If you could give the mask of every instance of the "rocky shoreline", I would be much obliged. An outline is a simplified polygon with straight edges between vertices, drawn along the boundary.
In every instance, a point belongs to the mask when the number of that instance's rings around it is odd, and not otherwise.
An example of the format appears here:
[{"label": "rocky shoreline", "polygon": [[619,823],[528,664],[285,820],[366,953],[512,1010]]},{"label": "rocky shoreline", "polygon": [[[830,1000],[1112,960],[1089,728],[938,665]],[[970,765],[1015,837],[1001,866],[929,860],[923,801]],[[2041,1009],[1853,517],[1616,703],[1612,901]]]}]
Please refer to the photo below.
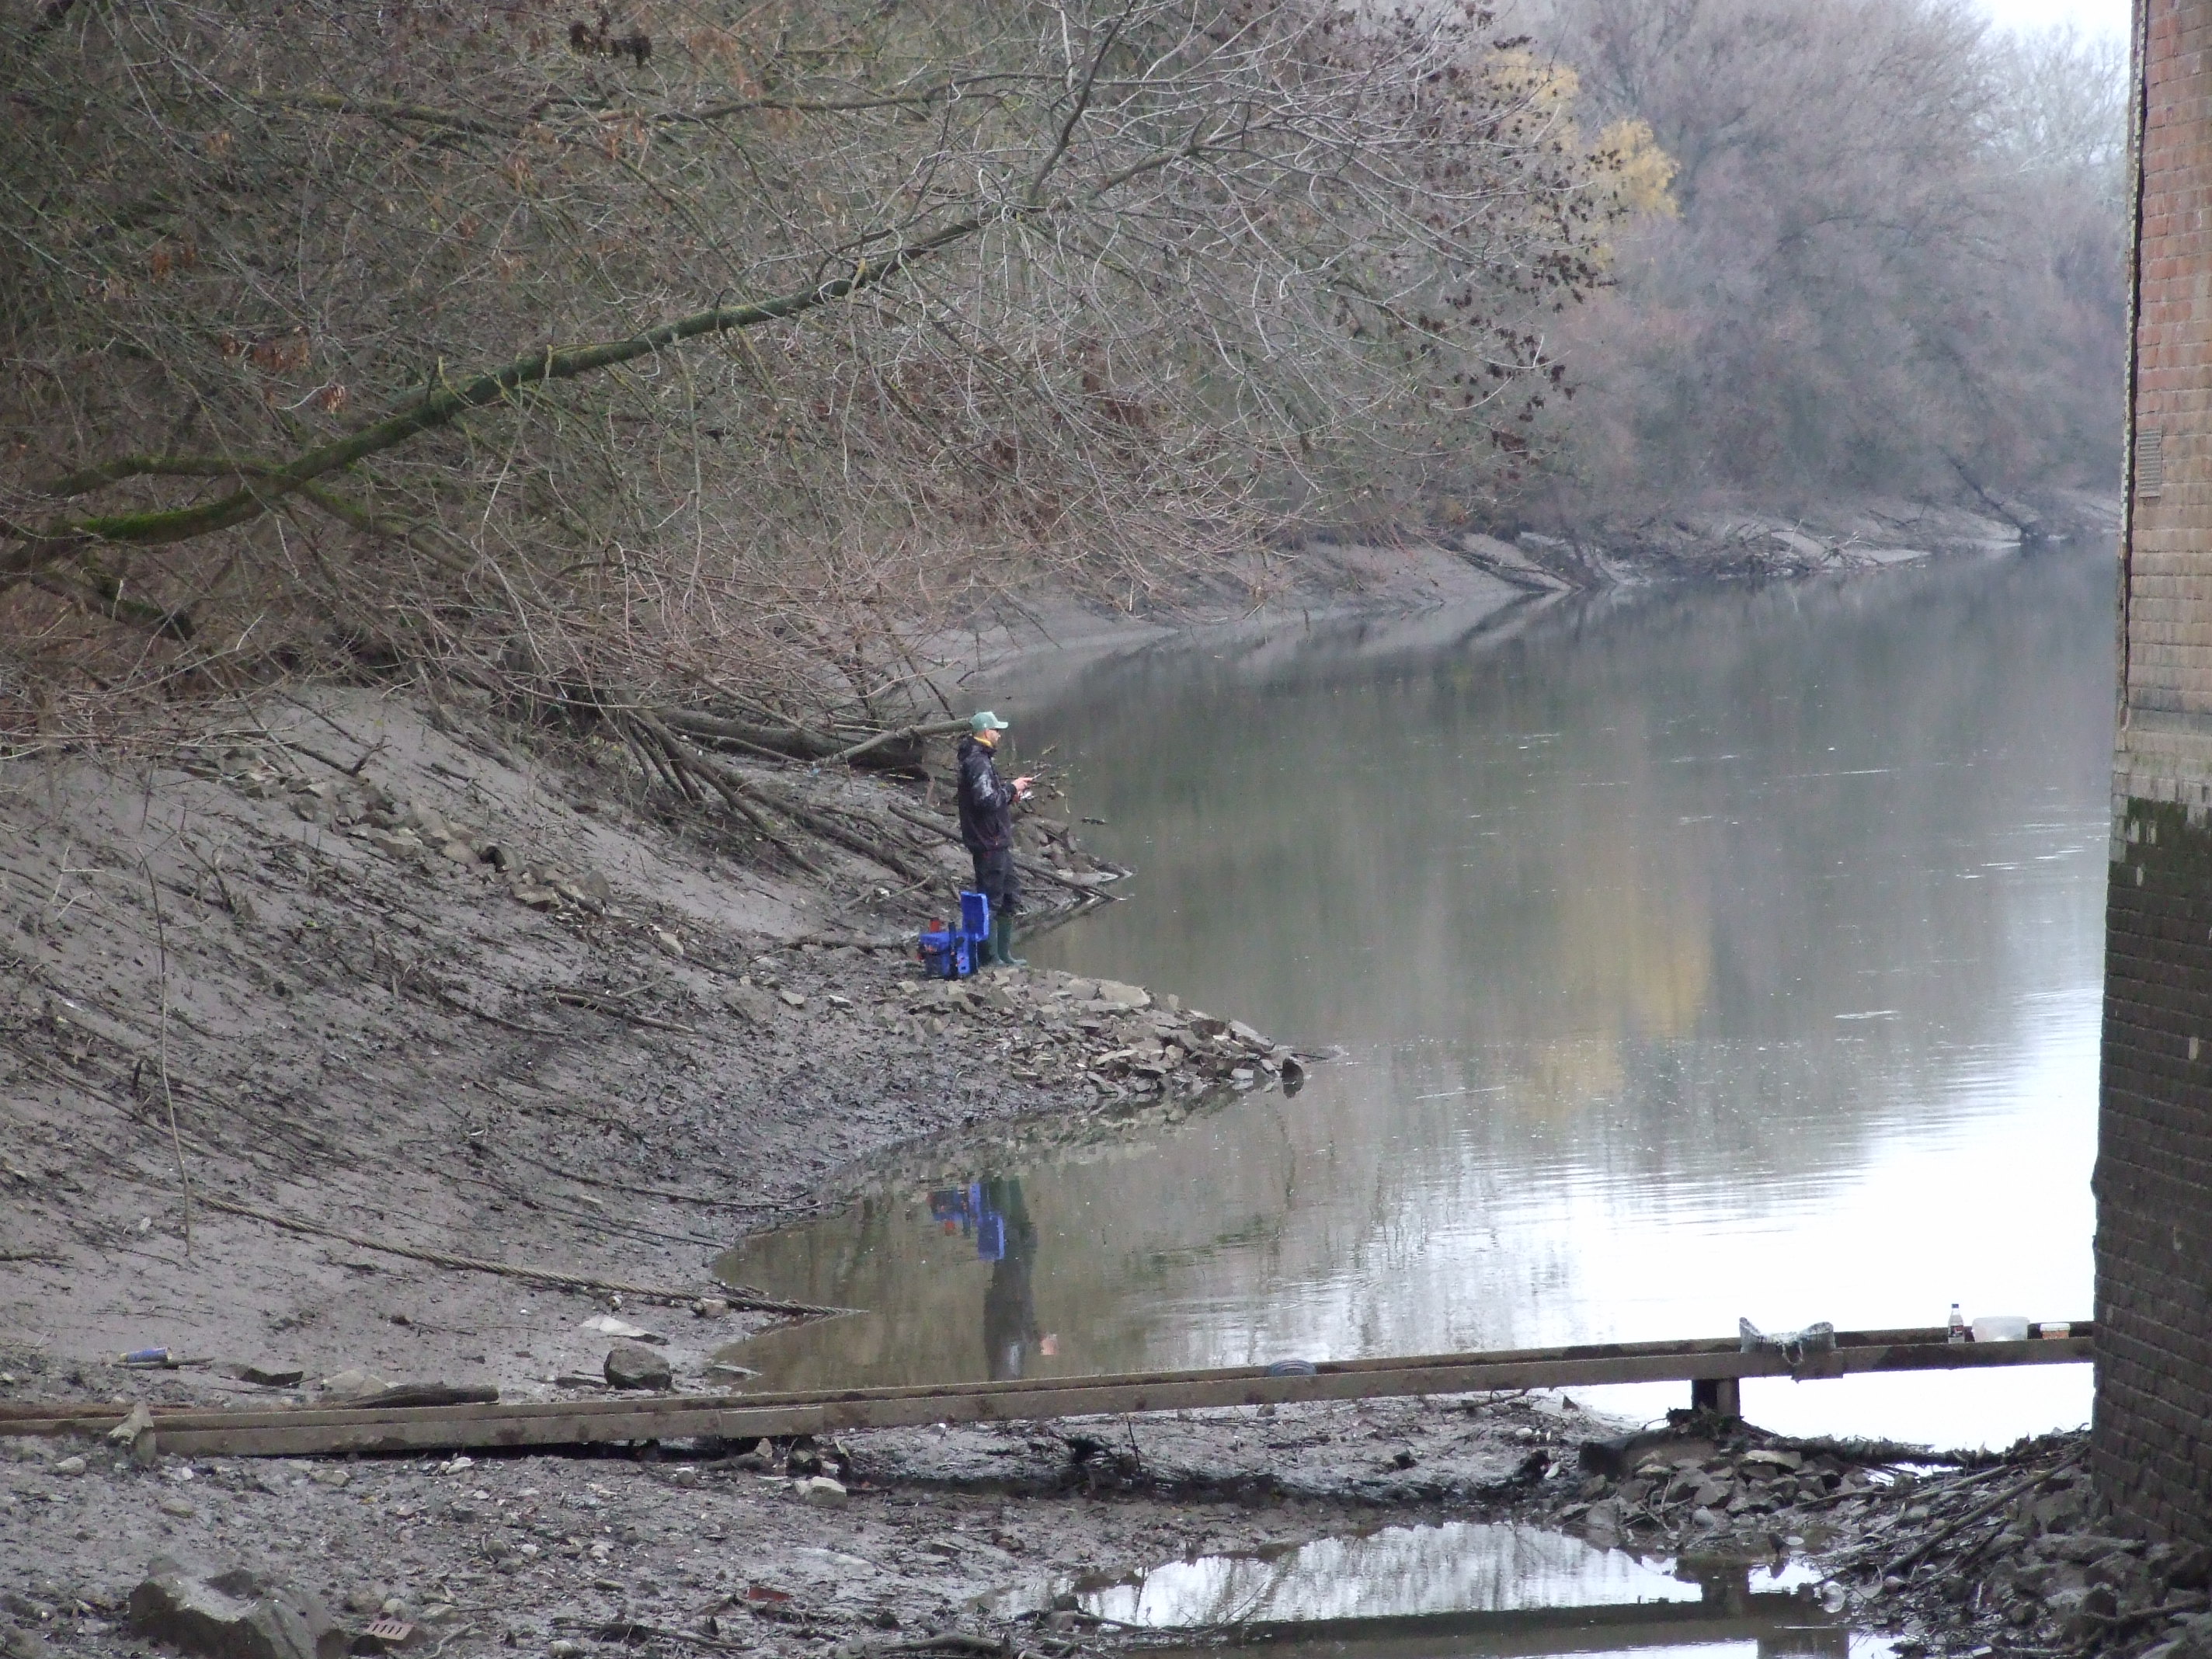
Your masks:
[{"label": "rocky shoreline", "polygon": [[1944,1462],[1913,1448],[1783,1440],[1737,1423],[1688,1415],[1666,1432],[1627,1435],[1557,1397],[1509,1395],[1180,1413],[1110,1420],[866,1431],[830,1442],[695,1443],[580,1453],[332,1460],[133,1458],[128,1447],[0,1440],[0,1544],[24,1570],[0,1600],[0,1644],[14,1659],[133,1653],[149,1638],[210,1656],[249,1650],[180,1620],[179,1602],[230,1601],[227,1617],[292,1632],[252,1650],[263,1659],[331,1659],[337,1651],[524,1650],[565,1659],[642,1644],[759,1653],[1036,1652],[1234,1642],[1236,1625],[1122,1626],[1087,1613],[1069,1588],[1141,1582],[1148,1568],[1179,1558],[1260,1556],[1314,1539],[1470,1519],[1566,1533],[1703,1583],[1762,1570],[1794,1583],[1809,1617],[1884,1636],[1896,1654],[2142,1655],[2192,1659],[2212,1644],[2212,1553],[2125,1539],[2105,1527],[2082,1468],[2084,1437],[2062,1435]]},{"label": "rocky shoreline", "polygon": [[1819,1567],[1821,1605],[1859,1629],[1885,1635],[1905,1659],[1928,1653],[2195,1655],[2212,1650],[2212,1551],[2124,1536],[2100,1509],[2087,1468],[2087,1437],[2081,1432],[2039,1437],[1999,1454],[1933,1455],[1912,1448],[1790,1441],[1687,1413],[1670,1431],[1587,1443],[1572,1497],[1555,1497],[1538,1509],[1543,1521],[1578,1532],[1594,1546],[1688,1559],[1759,1561],[1802,1559]]}]

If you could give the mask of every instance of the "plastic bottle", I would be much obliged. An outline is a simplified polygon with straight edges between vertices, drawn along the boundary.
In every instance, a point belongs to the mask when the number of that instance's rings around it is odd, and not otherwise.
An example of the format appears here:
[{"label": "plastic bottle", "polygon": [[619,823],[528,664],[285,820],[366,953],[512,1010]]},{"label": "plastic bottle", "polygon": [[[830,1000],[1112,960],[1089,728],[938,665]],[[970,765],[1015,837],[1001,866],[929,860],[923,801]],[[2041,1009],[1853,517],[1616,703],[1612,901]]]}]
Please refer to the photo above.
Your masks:
[{"label": "plastic bottle", "polygon": [[1950,1306],[1948,1322],[1948,1342],[1954,1344],[1963,1343],[1968,1340],[1968,1326],[1962,1315],[1960,1304],[1954,1302]]}]

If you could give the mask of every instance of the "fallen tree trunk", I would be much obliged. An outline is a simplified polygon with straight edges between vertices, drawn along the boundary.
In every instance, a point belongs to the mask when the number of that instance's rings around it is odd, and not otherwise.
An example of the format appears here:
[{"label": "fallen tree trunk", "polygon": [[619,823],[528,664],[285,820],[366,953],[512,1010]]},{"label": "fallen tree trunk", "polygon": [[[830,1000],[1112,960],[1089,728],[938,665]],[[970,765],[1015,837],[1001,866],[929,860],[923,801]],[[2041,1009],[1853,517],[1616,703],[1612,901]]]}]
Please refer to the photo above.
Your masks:
[{"label": "fallen tree trunk", "polygon": [[690,746],[682,744],[654,716],[641,712],[629,715],[646,740],[635,745],[650,758],[658,758],[674,769],[679,778],[689,772],[706,780],[733,810],[740,814],[799,867],[817,874],[822,872],[789,839],[786,827],[775,821],[754,785],[739,773]]}]

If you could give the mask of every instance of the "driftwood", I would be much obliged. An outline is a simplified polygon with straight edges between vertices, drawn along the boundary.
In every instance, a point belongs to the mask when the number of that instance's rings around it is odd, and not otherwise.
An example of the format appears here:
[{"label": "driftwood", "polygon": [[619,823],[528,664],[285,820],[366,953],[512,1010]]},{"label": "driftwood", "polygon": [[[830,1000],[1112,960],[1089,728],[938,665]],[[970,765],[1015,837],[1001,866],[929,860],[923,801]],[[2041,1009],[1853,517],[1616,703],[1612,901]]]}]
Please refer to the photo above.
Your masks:
[{"label": "driftwood", "polygon": [[925,867],[915,859],[863,829],[866,815],[847,809],[829,810],[811,806],[780,791],[775,796],[778,807],[818,835],[892,871],[916,885],[936,885],[950,880],[950,873],[941,868]]},{"label": "driftwood", "polygon": [[[770,815],[752,782],[730,767],[679,741],[672,732],[649,714],[635,713],[627,717],[635,732],[632,744],[664,772],[672,766],[678,779],[690,773],[705,780],[726,802],[799,867],[818,875],[823,871],[793,844],[787,828]],[[679,787],[679,793],[696,799],[696,791]]]},{"label": "driftwood", "polygon": [[672,708],[653,710],[653,717],[670,729],[692,738],[731,742],[787,759],[824,760],[845,745],[842,739],[796,724],[776,725]]},{"label": "driftwood", "polygon": [[[873,733],[851,744],[799,726],[772,726],[680,710],[633,709],[611,715],[647,767],[668,788],[696,805],[709,788],[799,867],[817,875],[824,872],[797,844],[802,830],[891,872],[913,888],[948,889],[957,886],[960,875],[900,839],[894,819],[943,843],[961,844],[957,829],[886,802],[879,808],[811,801],[786,782],[768,777],[749,777],[697,746],[699,739],[731,741],[778,759],[819,752],[823,763],[847,763],[894,752],[896,747],[967,729],[965,720],[948,720]],[[1017,852],[1016,866],[1025,873],[1097,902],[1120,902],[1121,897],[1058,870],[1033,854]],[[1117,878],[1129,872],[1101,865]]]},{"label": "driftwood", "polygon": [[[969,729],[968,719],[955,719],[879,732],[828,758],[836,763],[855,763],[865,757],[872,757],[879,747],[888,750],[891,745],[899,745],[902,750],[915,749],[921,740],[933,737],[951,735]],[[871,758],[870,765],[887,765],[895,763],[886,759]]]},{"label": "driftwood", "polygon": [[694,779],[702,780],[799,866],[817,875],[823,872],[795,845],[790,825],[794,823],[917,884],[934,884],[946,879],[944,871],[924,867],[865,828],[866,815],[846,810],[830,811],[808,803],[792,790],[764,780],[750,779],[679,738],[653,714],[635,713],[626,716],[641,735],[633,743],[680,793],[695,801],[702,799]]},{"label": "driftwood", "polygon": [[1908,1574],[1946,1542],[2034,1488],[2039,1486],[2079,1460],[2079,1452],[2061,1459],[2054,1466],[2039,1471],[2003,1488],[1994,1496],[1929,1535],[1918,1546],[1883,1565],[1883,1576]]}]

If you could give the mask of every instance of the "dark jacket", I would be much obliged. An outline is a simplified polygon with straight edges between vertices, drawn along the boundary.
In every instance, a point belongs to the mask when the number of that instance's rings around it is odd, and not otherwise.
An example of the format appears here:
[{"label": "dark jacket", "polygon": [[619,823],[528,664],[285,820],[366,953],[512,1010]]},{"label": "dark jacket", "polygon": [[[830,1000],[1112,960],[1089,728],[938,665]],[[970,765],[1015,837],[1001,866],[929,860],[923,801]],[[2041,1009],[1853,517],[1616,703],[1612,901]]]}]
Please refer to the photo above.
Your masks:
[{"label": "dark jacket", "polygon": [[972,735],[963,738],[958,748],[957,808],[963,842],[972,854],[1008,849],[1013,844],[1011,808],[1016,796],[1010,782],[999,779],[990,751]]}]

